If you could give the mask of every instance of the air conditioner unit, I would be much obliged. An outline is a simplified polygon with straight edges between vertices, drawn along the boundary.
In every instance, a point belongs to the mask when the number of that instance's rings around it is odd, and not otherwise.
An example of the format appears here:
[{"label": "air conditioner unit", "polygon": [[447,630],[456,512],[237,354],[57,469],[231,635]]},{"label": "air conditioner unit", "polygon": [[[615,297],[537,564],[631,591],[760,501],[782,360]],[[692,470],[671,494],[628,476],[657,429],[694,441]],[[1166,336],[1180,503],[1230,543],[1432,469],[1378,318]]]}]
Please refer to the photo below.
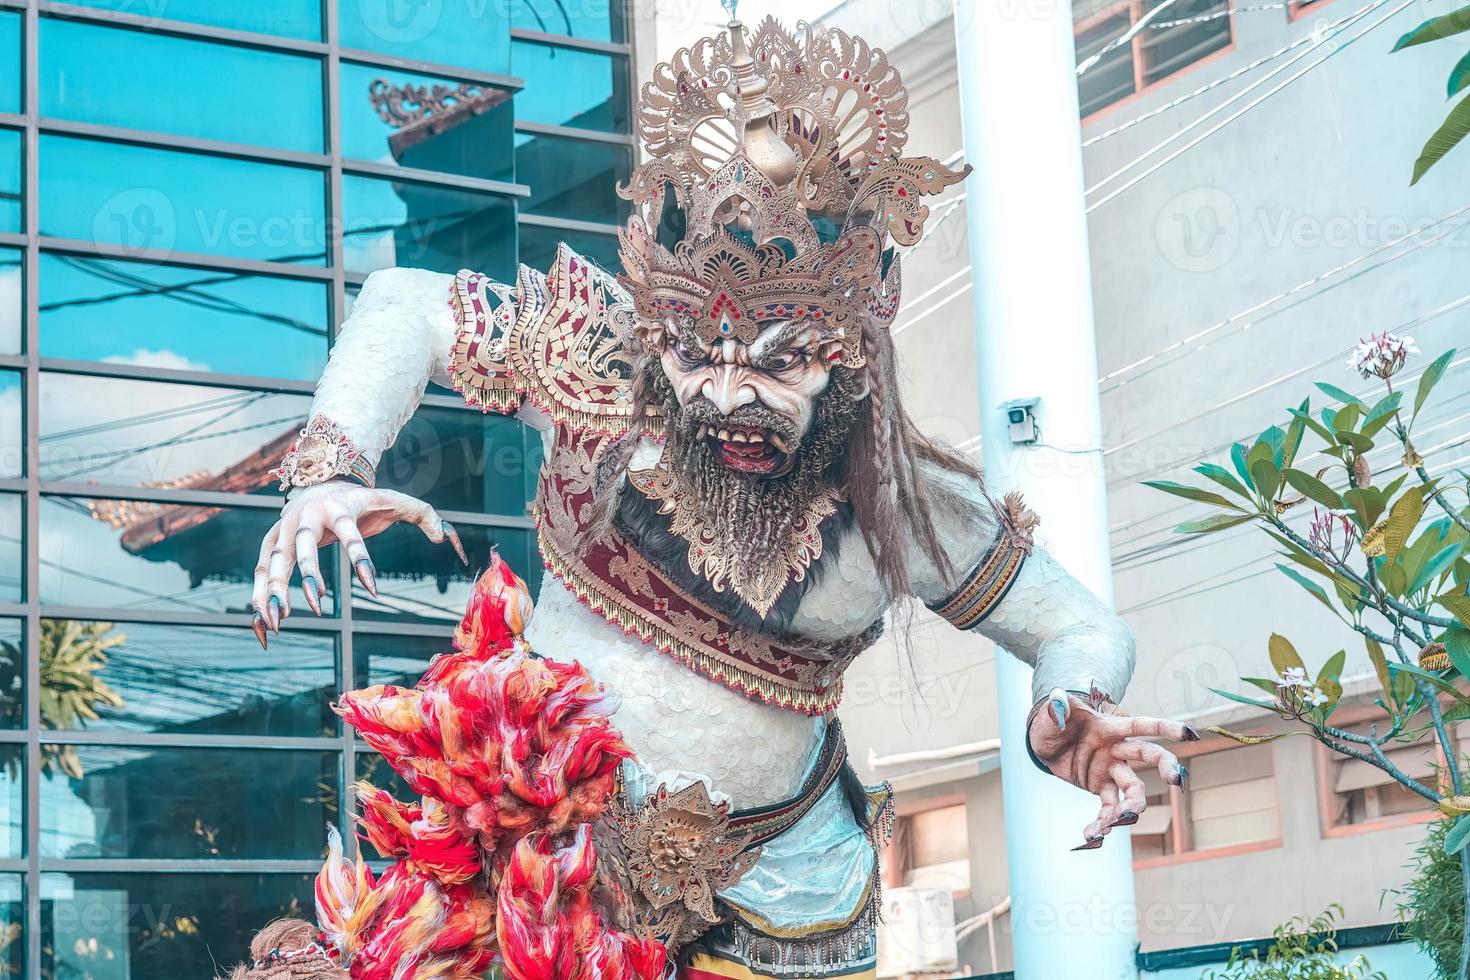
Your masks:
[{"label": "air conditioner unit", "polygon": [[950,890],[930,888],[892,888],[883,895],[883,920],[879,930],[877,973],[879,977],[895,977],[923,973],[946,973],[959,969],[953,898]]}]

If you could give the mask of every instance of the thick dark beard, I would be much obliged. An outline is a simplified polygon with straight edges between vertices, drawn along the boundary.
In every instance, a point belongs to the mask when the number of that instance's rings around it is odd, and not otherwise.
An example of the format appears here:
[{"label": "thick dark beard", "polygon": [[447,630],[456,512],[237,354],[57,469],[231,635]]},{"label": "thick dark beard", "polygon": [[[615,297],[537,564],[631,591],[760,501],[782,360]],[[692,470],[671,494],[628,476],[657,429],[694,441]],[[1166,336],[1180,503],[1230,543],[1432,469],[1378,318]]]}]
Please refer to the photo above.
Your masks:
[{"label": "thick dark beard", "polygon": [[700,423],[710,420],[707,411],[686,412],[674,396],[671,387],[665,393],[665,456],[671,469],[692,494],[707,528],[728,545],[739,563],[749,568],[769,561],[789,548],[793,529],[830,488],[843,486],[849,436],[860,407],[853,397],[855,384],[849,371],[835,370],[828,388],[821,394],[810,430],[795,449],[795,463],[787,473],[777,477],[763,477],[734,470],[720,462],[709,441],[696,438]]}]

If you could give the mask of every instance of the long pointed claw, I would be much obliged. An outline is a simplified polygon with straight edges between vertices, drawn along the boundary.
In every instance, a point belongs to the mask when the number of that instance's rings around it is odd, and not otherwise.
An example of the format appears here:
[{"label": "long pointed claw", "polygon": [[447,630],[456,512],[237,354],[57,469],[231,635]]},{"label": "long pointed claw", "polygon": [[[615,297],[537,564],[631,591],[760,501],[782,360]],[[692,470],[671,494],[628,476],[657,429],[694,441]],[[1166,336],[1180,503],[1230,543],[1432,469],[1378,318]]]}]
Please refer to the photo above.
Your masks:
[{"label": "long pointed claw", "polygon": [[1178,767],[1177,776],[1178,780],[1177,785],[1182,789],[1187,789],[1187,785],[1189,773],[1185,766],[1181,765]]},{"label": "long pointed claw", "polygon": [[1185,736],[1184,740],[1191,742],[1199,741],[1201,738],[1197,730],[1190,726],[1184,726]]},{"label": "long pointed claw", "polygon": [[362,585],[373,598],[378,598],[375,571],[373,564],[369,558],[362,558],[357,561],[355,566],[358,578]]},{"label": "long pointed claw", "polygon": [[1052,698],[1049,705],[1059,731],[1064,731],[1066,727],[1068,712],[1068,706],[1067,702],[1059,698]]},{"label": "long pointed claw", "polygon": [[267,619],[272,631],[279,634],[280,630],[280,623],[282,619],[283,605],[279,597],[275,595],[271,595],[267,605],[267,610],[268,614]]},{"label": "long pointed claw", "polygon": [[457,531],[449,521],[443,519],[442,524],[443,532],[452,545],[463,565],[468,566],[468,559]]},{"label": "long pointed claw", "polygon": [[1081,851],[1094,850],[1102,847],[1105,839],[1101,836],[1088,838],[1085,843],[1071,849],[1073,851]]},{"label": "long pointed claw", "polygon": [[259,611],[255,611],[252,621],[252,629],[257,639],[263,650],[268,650],[268,633],[264,618]]},{"label": "long pointed claw", "polygon": [[1132,826],[1138,823],[1140,816],[1137,812],[1131,811],[1124,811],[1122,815],[1113,823],[1110,826],[1114,828]]},{"label": "long pointed claw", "polygon": [[307,575],[302,577],[302,589],[309,606],[315,615],[321,616],[321,592],[314,576]]}]

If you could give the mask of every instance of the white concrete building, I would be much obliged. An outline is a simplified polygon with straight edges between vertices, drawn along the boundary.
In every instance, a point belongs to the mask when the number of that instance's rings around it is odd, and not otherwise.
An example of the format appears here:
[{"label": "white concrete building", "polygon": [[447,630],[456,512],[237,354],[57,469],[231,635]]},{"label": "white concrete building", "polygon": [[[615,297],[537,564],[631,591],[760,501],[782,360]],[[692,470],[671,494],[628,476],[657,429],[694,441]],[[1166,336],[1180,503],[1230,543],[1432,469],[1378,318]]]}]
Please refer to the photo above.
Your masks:
[{"label": "white concrete building", "polygon": [[[1443,118],[1443,82],[1466,46],[1448,41],[1389,55],[1394,40],[1424,19],[1454,8],[1443,0],[1401,3],[1329,0],[1290,4],[1179,0],[1095,64],[1080,80],[1089,224],[1116,605],[1139,636],[1139,666],[1125,707],[1208,725],[1261,726],[1208,691],[1266,672],[1269,633],[1287,634],[1313,665],[1346,646],[1350,695],[1377,688],[1360,645],[1274,570],[1270,539],[1247,527],[1199,541],[1171,534],[1199,509],[1139,485],[1144,479],[1190,479],[1189,467],[1283,419],[1319,379],[1366,391],[1345,366],[1348,348],[1367,333],[1387,330],[1414,335],[1425,357],[1470,343],[1464,180],[1470,149],[1453,154],[1415,188],[1408,181],[1421,145]],[[1247,749],[1209,737],[1190,748],[1191,791],[1183,797],[1161,785],[1133,838],[1139,938],[1144,953],[1263,937],[1284,920],[1342,902],[1349,928],[1393,921],[1392,894],[1429,815],[1370,770],[1340,763],[1304,738]],[[862,658],[852,675],[843,715],[863,775],[893,780],[904,816],[888,884],[940,883],[952,889],[962,930],[959,976],[1009,970],[1011,930],[1075,928],[1009,902],[997,740],[1020,736],[998,728],[991,645],[921,616],[911,652],[884,646]],[[979,413],[995,411],[976,392],[966,224],[986,217],[941,201],[926,239],[905,261],[905,306],[897,324],[909,406],[928,430],[978,454]],[[943,158],[962,154],[951,4],[766,5],[746,0],[741,18],[816,16],[884,44],[910,86],[910,149]],[[1443,385],[1417,429],[1432,471],[1465,463],[1470,430],[1462,381]],[[1076,0],[1079,61],[1096,52],[1162,4],[1155,0]],[[1371,951],[1375,967],[1415,980],[1429,970],[1404,945]],[[639,47],[643,65],[670,43],[650,35]],[[1012,846],[1070,847],[1073,841],[1028,841],[1017,833]],[[1047,186],[1016,186],[1016,195],[1048,194]],[[1014,98],[1026,99],[1027,78],[1016,77]],[[1075,454],[1076,466],[1096,465],[1097,455]],[[1198,977],[1198,966],[1166,975]]]}]

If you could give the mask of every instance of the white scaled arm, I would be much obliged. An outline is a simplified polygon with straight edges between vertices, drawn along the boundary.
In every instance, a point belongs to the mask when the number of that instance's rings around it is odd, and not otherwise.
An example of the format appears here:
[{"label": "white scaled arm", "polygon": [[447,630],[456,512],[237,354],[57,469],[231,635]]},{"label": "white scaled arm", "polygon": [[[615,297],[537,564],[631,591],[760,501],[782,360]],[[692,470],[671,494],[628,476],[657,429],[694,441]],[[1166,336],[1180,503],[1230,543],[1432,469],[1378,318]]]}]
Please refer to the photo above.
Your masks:
[{"label": "white scaled arm", "polygon": [[[1036,669],[1033,692],[1037,701],[1056,688],[1086,694],[1096,688],[1118,704],[1131,678],[1135,657],[1134,636],[1123,621],[1041,548],[1035,546],[1016,571],[1007,565],[997,510],[976,480],[925,463],[922,470],[936,504],[932,511],[938,533],[950,559],[951,573],[943,575],[921,555],[915,555],[915,593],[957,626],[978,632]],[[992,590],[1003,595],[998,602],[982,598]],[[959,507],[938,505],[943,500],[963,502]],[[986,609],[990,610],[977,625],[972,619]],[[951,600],[968,594],[970,602]]]},{"label": "white scaled arm", "polygon": [[974,630],[1035,668],[1032,692],[1038,702],[1055,688],[1085,694],[1096,688],[1114,703],[1120,703],[1132,675],[1135,662],[1135,642],[1132,632],[1122,620],[1039,546],[1027,558],[1009,591],[995,610]]},{"label": "white scaled arm", "polygon": [[429,379],[448,386],[448,362],[457,327],[449,303],[453,276],[414,269],[397,268],[375,272],[368,277],[340,332],[316,391],[310,414],[330,418],[374,468],[419,405]]},{"label": "white scaled arm", "polygon": [[[316,392],[308,425],[278,472],[284,483],[294,487],[277,522],[265,535],[253,577],[254,630],[263,647],[291,613],[289,585],[295,568],[300,568],[301,587],[311,610],[319,615],[327,581],[318,558],[321,546],[340,542],[365,589],[376,597],[376,573],[365,540],[402,521],[414,524],[434,543],[448,542],[465,558],[456,530],[427,503],[396,491],[372,488],[372,471],[418,406],[430,378],[447,384],[450,352],[457,329],[450,302],[453,277],[419,270],[393,269],[374,273],[367,279],[348,319],[344,322]],[[344,452],[352,452],[350,466],[342,462]],[[366,470],[355,469],[358,460],[369,464]]]}]

